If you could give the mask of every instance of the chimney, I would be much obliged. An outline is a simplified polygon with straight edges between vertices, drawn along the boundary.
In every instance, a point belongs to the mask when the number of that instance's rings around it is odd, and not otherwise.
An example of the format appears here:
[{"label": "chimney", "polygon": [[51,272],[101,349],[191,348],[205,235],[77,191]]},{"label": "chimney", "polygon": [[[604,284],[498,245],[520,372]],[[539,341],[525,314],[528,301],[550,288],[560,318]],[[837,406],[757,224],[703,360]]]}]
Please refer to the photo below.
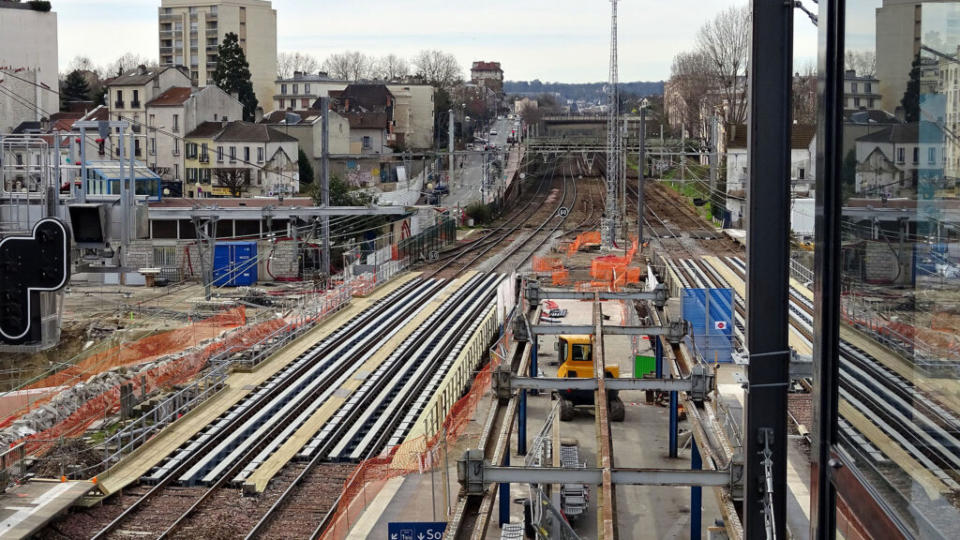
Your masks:
[{"label": "chimney", "polygon": [[143,64],[142,64],[138,66],[138,72],[140,75],[144,75],[147,73],[147,69],[145,65]]},{"label": "chimney", "polygon": [[896,118],[901,122],[906,122],[906,113],[904,107],[900,106],[897,106],[894,113]]},{"label": "chimney", "polygon": [[255,121],[256,123],[260,123],[263,119],[263,112],[264,112],[262,107],[258,106],[255,111]]},{"label": "chimney", "polygon": [[293,76],[293,78],[298,79],[302,77],[303,76],[303,72],[299,71],[294,71]]},{"label": "chimney", "polygon": [[49,131],[50,127],[50,122],[48,117],[43,117],[40,121],[40,126],[41,132],[46,133]]}]

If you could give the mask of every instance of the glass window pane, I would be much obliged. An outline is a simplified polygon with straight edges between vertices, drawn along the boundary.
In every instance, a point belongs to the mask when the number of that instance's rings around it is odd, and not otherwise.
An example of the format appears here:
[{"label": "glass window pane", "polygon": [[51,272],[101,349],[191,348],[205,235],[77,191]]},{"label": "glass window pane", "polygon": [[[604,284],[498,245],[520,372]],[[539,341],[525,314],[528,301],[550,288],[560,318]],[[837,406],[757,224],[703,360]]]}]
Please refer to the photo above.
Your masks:
[{"label": "glass window pane", "polygon": [[857,474],[879,496],[906,530],[921,538],[951,538],[960,535],[958,500],[960,489],[960,223],[957,182],[960,171],[960,104],[957,74],[960,69],[960,2],[919,3],[896,0],[848,0],[845,33],[845,105],[841,175],[844,204],[841,235],[842,273],[839,450],[850,458]]}]

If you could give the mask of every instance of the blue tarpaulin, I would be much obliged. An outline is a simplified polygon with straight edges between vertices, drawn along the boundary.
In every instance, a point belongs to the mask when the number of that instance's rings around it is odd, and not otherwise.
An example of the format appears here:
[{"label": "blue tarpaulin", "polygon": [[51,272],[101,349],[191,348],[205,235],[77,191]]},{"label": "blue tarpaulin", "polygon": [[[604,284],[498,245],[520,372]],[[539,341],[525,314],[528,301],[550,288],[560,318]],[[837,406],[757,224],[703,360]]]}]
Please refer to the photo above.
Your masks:
[{"label": "blue tarpaulin", "polygon": [[691,333],[685,339],[689,348],[694,351],[704,362],[732,362],[733,324],[733,290],[728,288],[698,289],[691,288],[682,290],[682,317],[691,324]]}]

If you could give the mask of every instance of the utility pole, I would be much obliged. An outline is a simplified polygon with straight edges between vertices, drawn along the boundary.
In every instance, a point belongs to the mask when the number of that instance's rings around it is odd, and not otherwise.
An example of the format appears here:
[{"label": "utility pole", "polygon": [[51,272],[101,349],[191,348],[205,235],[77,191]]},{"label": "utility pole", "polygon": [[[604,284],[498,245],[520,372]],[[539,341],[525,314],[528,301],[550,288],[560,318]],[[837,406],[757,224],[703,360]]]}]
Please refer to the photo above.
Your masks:
[{"label": "utility pole", "polygon": [[638,241],[639,245],[642,245],[644,241],[643,232],[644,199],[645,161],[645,140],[646,132],[645,128],[646,118],[646,107],[641,107],[640,114],[639,137],[638,168],[638,205],[637,209],[638,215],[637,219]]},{"label": "utility pole", "polygon": [[722,203],[717,189],[718,169],[718,117],[715,115],[711,117],[709,148],[709,153],[708,158],[710,170],[710,200],[714,202],[711,207],[715,204]]},{"label": "utility pole", "polygon": [[[321,202],[323,207],[328,207],[330,203],[329,194],[329,97],[320,97],[322,115],[321,168]],[[327,287],[329,287],[330,279],[330,219],[328,215],[323,215],[322,220],[322,265]]]},{"label": "utility pole", "polygon": [[448,188],[453,186],[454,182],[454,163],[455,159],[454,152],[455,148],[454,135],[454,112],[452,108],[448,112],[448,141],[449,163]]},{"label": "utility pole", "polygon": [[608,94],[607,143],[606,189],[605,219],[602,228],[602,246],[609,250],[615,246],[617,225],[619,221],[618,200],[620,164],[620,150],[621,142],[619,121],[618,70],[617,35],[617,0],[611,0],[611,28]]}]

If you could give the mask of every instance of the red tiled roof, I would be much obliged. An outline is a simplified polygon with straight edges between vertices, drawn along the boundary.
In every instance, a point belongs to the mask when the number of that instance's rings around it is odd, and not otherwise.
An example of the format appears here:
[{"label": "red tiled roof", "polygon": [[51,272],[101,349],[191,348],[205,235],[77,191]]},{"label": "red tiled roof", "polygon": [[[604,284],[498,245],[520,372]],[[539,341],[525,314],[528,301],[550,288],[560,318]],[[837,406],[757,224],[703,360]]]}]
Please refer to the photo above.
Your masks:
[{"label": "red tiled roof", "polygon": [[175,106],[183,104],[192,94],[192,88],[188,87],[171,87],[146,104],[148,106]]},{"label": "red tiled roof", "polygon": [[487,71],[500,71],[501,69],[500,63],[498,62],[475,61],[472,65],[472,70]]}]

